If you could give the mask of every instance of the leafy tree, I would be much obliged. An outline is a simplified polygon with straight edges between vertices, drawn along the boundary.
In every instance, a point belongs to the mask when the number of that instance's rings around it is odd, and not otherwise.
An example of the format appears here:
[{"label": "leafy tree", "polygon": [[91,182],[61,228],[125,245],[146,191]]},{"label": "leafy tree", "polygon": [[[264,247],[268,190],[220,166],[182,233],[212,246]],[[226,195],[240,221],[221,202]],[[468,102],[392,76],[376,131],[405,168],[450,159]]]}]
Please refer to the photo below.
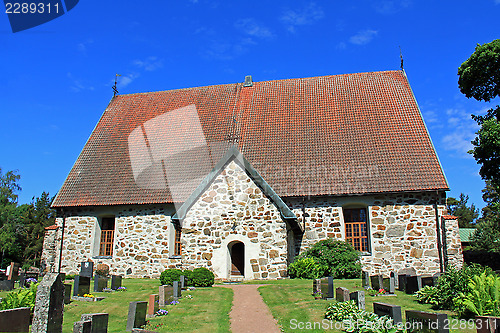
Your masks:
[{"label": "leafy tree", "polygon": [[471,242],[471,249],[475,251],[479,251],[500,252],[500,191],[489,181],[487,181],[485,189],[483,189],[483,199],[487,205],[482,210],[482,215],[480,219],[478,219],[477,227]]},{"label": "leafy tree", "polygon": [[[500,96],[500,38],[489,43],[481,45],[478,44],[474,52],[458,69],[459,80],[458,82],[460,90],[467,98],[474,98],[479,101],[484,101],[488,102],[496,97]],[[481,116],[473,115],[472,117],[481,127],[475,139],[472,143],[474,147],[470,152],[479,164],[481,164],[480,173],[483,179],[491,181],[495,186],[500,187],[500,107],[496,106],[488,111],[486,116]]]},{"label": "leafy tree", "polygon": [[459,227],[464,228],[471,228],[475,227],[475,222],[474,222],[479,215],[479,209],[477,209],[473,203],[468,207],[467,203],[470,197],[461,193],[458,200],[452,197],[447,198],[447,202],[448,210],[450,214],[458,217]]}]

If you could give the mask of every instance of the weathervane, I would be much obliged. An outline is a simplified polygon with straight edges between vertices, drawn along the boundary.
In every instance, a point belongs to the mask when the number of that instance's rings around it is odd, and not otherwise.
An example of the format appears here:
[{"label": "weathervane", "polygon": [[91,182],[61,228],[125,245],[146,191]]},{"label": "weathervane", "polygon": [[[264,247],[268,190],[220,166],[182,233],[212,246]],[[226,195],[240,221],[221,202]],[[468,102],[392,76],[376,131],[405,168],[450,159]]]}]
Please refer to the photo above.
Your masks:
[{"label": "weathervane", "polygon": [[114,92],[113,98],[114,97],[118,94],[117,85],[117,77],[122,75],[118,74],[115,74],[115,82],[113,87],[112,88]]},{"label": "weathervane", "polygon": [[400,52],[400,56],[401,62],[400,65],[402,71],[403,69],[403,59],[401,47],[399,45]]}]

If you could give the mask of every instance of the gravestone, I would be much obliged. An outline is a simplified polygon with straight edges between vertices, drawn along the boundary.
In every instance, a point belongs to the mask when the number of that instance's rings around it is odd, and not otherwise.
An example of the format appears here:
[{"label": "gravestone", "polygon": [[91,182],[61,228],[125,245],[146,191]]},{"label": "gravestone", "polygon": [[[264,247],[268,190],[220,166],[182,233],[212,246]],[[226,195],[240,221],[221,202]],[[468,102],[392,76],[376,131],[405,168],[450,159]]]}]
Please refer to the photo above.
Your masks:
[{"label": "gravestone", "polygon": [[325,278],[321,278],[321,288],[322,298],[325,299],[333,299],[334,297],[334,290],[333,277],[323,277]]},{"label": "gravestone", "polygon": [[71,296],[72,286],[71,284],[64,284],[65,291],[64,296],[64,304],[70,304],[71,300]]},{"label": "gravestone", "polygon": [[62,332],[64,292],[64,286],[61,280],[60,274],[54,273],[47,273],[42,280],[37,289],[33,321],[31,331],[39,333],[53,333]]},{"label": "gravestone", "polygon": [[434,286],[434,278],[431,276],[422,276],[421,279],[421,287],[428,286]]},{"label": "gravestone", "polygon": [[365,292],[363,291],[357,291],[349,294],[349,296],[350,300],[354,300],[359,309],[364,310],[365,310]]},{"label": "gravestone", "polygon": [[11,262],[9,269],[8,280],[18,281],[19,269],[20,265],[19,263]]},{"label": "gravestone", "polygon": [[313,283],[312,294],[316,296],[316,295],[320,295],[321,291],[321,279],[313,279]]},{"label": "gravestone", "polygon": [[408,294],[413,294],[418,291],[422,288],[422,284],[421,277],[419,276],[407,276],[406,279],[405,293]]},{"label": "gravestone", "polygon": [[[24,287],[29,288],[33,280],[38,280],[38,273],[30,272],[27,272],[19,274],[19,287],[22,288]],[[63,277],[61,277],[61,280],[64,281]]]},{"label": "gravestone", "polygon": [[500,333],[500,317],[484,316],[476,316],[475,319],[477,331],[477,333]]},{"label": "gravestone", "polygon": [[78,275],[85,277],[92,278],[94,274],[93,273],[93,262],[83,262],[81,263],[81,267],[80,274]]},{"label": "gravestone", "polygon": [[433,282],[434,286],[437,286],[438,284],[439,279],[442,274],[443,273],[437,273],[432,276],[433,278]]},{"label": "gravestone", "polygon": [[393,278],[382,278],[382,286],[383,288],[387,293],[394,294],[395,291],[394,280]]},{"label": "gravestone", "polygon": [[181,275],[180,278],[180,284],[181,290],[186,290],[186,279],[184,275]]},{"label": "gravestone", "polygon": [[111,278],[111,288],[112,290],[116,290],[120,287],[122,286],[122,276],[116,275],[112,275]]},{"label": "gravestone", "polygon": [[445,333],[449,333],[448,324],[448,319],[446,314],[435,313],[431,313],[419,311],[411,310],[406,310],[406,328],[408,333],[413,332]]},{"label": "gravestone", "polygon": [[343,302],[348,301],[350,300],[349,291],[347,288],[342,287],[338,287],[337,289],[336,287],[336,300],[339,302]]},{"label": "gravestone", "polygon": [[383,279],[381,275],[373,275],[375,276],[370,276],[371,288],[374,290],[378,291],[378,290],[383,288]]},{"label": "gravestone", "polygon": [[90,321],[78,321],[73,323],[73,333],[92,333],[92,322]]},{"label": "gravestone", "polygon": [[95,274],[94,281],[94,292],[102,292],[104,288],[107,288],[108,278],[102,276],[96,275]]},{"label": "gravestone", "polygon": [[403,274],[399,274],[398,277],[398,290],[401,291],[406,291],[406,286],[407,276],[409,275]]},{"label": "gravestone", "polygon": [[396,305],[394,305],[378,302],[374,302],[373,305],[373,312],[379,316],[387,316],[393,319],[394,323],[398,324],[402,323],[402,316],[401,307]]},{"label": "gravestone", "polygon": [[163,307],[168,304],[172,301],[174,300],[173,290],[173,286],[167,285],[163,285],[159,287],[159,307]]},{"label": "gravestone", "polygon": [[159,309],[159,295],[157,294],[151,294],[153,295],[149,295],[148,302],[148,313],[147,311],[148,316],[154,316],[154,315]]},{"label": "gravestone", "polygon": [[370,279],[369,272],[365,271],[363,271],[361,272],[362,276],[362,287],[366,289],[370,287]]},{"label": "gravestone", "polygon": [[20,308],[4,310],[0,310],[0,332],[20,332],[27,333],[29,332],[30,318],[30,307],[23,307],[25,308]]},{"label": "gravestone", "polygon": [[26,287],[26,276],[22,272],[19,276],[19,287],[22,288]]},{"label": "gravestone", "polygon": [[86,322],[90,321],[91,323],[91,332],[94,333],[107,333],[108,327],[108,323],[109,315],[106,313],[96,313],[92,314],[82,314],[81,317],[81,321]]},{"label": "gravestone", "polygon": [[91,278],[90,277],[80,276],[75,276],[74,281],[74,285],[73,296],[82,296],[90,293],[90,282]]},{"label": "gravestone", "polygon": [[174,281],[173,284],[173,300],[177,301],[182,298],[181,294],[181,290],[180,283],[179,281]]},{"label": "gravestone", "polygon": [[146,321],[147,305],[148,302],[142,301],[137,301],[133,302],[130,302],[128,315],[127,322],[126,331],[132,331],[133,328],[139,328],[144,325],[145,325]]},{"label": "gravestone", "polygon": [[14,280],[4,280],[0,281],[0,291],[12,291],[14,288]]},{"label": "gravestone", "polygon": [[398,274],[395,272],[391,272],[390,274],[390,278],[394,279],[393,280],[394,285],[394,289],[398,289],[399,291],[399,283]]}]

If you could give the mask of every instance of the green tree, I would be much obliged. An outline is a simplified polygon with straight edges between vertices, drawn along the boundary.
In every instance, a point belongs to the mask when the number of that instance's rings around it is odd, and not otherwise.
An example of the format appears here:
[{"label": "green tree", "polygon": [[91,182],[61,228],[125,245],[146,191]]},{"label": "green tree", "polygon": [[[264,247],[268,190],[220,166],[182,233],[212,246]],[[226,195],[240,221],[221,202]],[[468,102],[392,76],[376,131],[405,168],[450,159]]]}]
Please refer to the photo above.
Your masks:
[{"label": "green tree", "polygon": [[485,189],[483,189],[483,199],[486,203],[486,205],[482,210],[482,216],[478,220],[477,227],[471,242],[471,249],[475,251],[485,251],[500,252],[500,193],[490,181],[487,181]]},{"label": "green tree", "polygon": [[447,198],[446,203],[447,201],[448,210],[450,214],[458,217],[459,227],[464,228],[474,228],[476,219],[479,215],[479,209],[472,203],[469,207],[467,204],[470,196],[461,193],[459,199],[451,197]]},{"label": "green tree", "polygon": [[[500,38],[489,43],[481,45],[478,44],[473,54],[459,67],[458,71],[459,79],[458,84],[461,92],[468,98],[473,98],[479,101],[484,101],[488,102],[500,96]],[[480,173],[483,179],[491,181],[497,188],[500,187],[500,107],[498,106],[489,110],[485,116],[472,115],[472,118],[481,126],[473,143],[473,148],[470,152],[479,164],[481,164]]]}]

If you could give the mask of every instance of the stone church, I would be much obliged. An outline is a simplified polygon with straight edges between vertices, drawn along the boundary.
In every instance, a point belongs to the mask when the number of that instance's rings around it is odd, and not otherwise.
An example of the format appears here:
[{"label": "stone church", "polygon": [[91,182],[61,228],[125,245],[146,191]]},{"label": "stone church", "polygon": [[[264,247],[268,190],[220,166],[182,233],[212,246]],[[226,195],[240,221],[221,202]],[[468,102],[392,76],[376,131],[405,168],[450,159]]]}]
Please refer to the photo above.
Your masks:
[{"label": "stone church", "polygon": [[318,241],[329,238],[348,241],[359,251],[363,269],[373,274],[412,269],[419,274],[430,274],[441,271],[447,264],[461,265],[462,259],[457,219],[447,214],[445,202],[448,184],[404,70],[375,72],[257,82],[248,77],[240,83],[114,96],[89,138],[53,203],[58,212],[56,224],[46,229],[43,257],[47,270],[76,274],[82,261],[109,265],[111,273],[132,277],[156,277],[167,268],[191,269],[203,266],[213,271],[217,279],[274,279],[286,277],[288,266],[296,256]]}]

